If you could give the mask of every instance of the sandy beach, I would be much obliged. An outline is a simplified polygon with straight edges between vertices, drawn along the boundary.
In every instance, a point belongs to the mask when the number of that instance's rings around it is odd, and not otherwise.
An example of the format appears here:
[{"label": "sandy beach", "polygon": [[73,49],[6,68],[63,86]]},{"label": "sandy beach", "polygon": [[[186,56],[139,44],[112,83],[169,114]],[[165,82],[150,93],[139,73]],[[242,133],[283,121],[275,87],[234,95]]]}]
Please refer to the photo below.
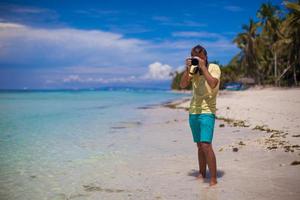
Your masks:
[{"label": "sandy beach", "polygon": [[[90,173],[80,175],[85,177],[85,181],[77,188],[61,197],[59,193],[49,198],[63,197],[70,199],[187,199],[191,200],[198,199],[226,200],[231,199],[300,199],[300,176],[299,172],[300,168],[299,128],[299,100],[300,89],[254,89],[240,92],[221,92],[218,101],[218,110],[213,145],[217,159],[218,177],[218,185],[209,188],[208,180],[202,182],[194,177],[198,174],[197,151],[196,146],[193,142],[191,133],[188,123],[188,112],[185,108],[188,102],[189,98],[184,99],[163,105],[141,108],[144,124],[137,121],[127,122],[122,124],[123,129],[116,129],[110,133],[111,144],[107,146],[113,152],[116,159],[114,165],[99,167],[90,164]],[[121,134],[126,129],[130,134]],[[265,126],[258,128],[257,126],[267,125],[269,129]],[[79,173],[74,171],[69,175]]]},{"label": "sandy beach", "polygon": [[[280,200],[285,199],[290,200],[299,199],[300,195],[300,141],[299,125],[300,89],[256,88],[243,91],[220,91],[217,104],[217,118],[214,131],[213,146],[217,160],[217,169],[218,185],[209,188],[209,178],[203,182],[196,178],[198,171],[197,148],[193,140],[188,121],[188,108],[191,95],[188,91],[186,97],[173,96],[177,100],[160,104],[130,104],[130,108],[125,106],[129,112],[114,110],[120,115],[113,115],[114,121],[107,115],[107,127],[99,126],[99,122],[103,121],[104,108],[98,105],[99,97],[93,99],[95,103],[92,107],[89,97],[85,109],[74,109],[74,114],[81,113],[80,118],[72,123],[68,121],[54,121],[48,130],[57,129],[51,132],[28,137],[33,143],[24,147],[19,151],[15,143],[7,144],[18,135],[3,137],[2,144],[7,146],[3,150],[9,149],[10,145],[15,145],[14,151],[8,151],[2,159],[6,161],[15,157],[14,165],[3,165],[0,183],[0,199],[16,199],[79,200],[119,199],[144,200],[162,199],[215,200],[265,199]],[[165,99],[154,93],[143,93],[142,100],[152,97]],[[25,159],[17,155],[26,152],[26,148],[33,148],[36,153],[24,153]],[[44,117],[45,124],[49,125],[49,118]],[[72,99],[79,96],[73,93]],[[137,112],[134,118],[131,112]],[[92,123],[84,126],[84,122]],[[53,104],[58,101],[53,98]],[[48,139],[43,143],[44,137]],[[44,124],[40,120],[39,125]],[[105,131],[105,135],[100,131]]]}]

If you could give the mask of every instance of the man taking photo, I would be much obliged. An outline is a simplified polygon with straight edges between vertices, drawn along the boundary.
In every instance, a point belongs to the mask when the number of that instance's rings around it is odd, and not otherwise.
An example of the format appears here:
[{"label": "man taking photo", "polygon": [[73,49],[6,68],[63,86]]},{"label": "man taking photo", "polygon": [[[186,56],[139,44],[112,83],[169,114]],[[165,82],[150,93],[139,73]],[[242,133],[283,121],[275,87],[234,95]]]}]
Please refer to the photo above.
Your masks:
[{"label": "man taking photo", "polygon": [[192,133],[194,142],[197,144],[198,153],[199,173],[198,178],[203,180],[206,176],[206,165],[208,165],[210,176],[210,186],[217,185],[217,173],[216,158],[212,146],[212,142],[215,122],[216,104],[216,99],[219,89],[221,71],[218,65],[212,63],[208,64],[208,60],[207,51],[202,46],[198,45],[191,49],[191,58],[186,58],[186,69],[180,81],[180,88],[186,88],[190,83],[192,84],[193,96],[190,103],[189,114],[189,123]]}]

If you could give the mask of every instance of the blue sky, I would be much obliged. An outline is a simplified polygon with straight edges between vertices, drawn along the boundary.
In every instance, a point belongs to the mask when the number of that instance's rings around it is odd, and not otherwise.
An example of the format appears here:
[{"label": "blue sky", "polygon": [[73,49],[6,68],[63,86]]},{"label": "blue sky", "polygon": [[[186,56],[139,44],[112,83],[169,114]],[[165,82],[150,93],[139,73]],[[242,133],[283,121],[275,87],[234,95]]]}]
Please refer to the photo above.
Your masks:
[{"label": "blue sky", "polygon": [[[0,1],[0,89],[10,89],[35,88],[39,89],[56,88],[87,88],[118,85],[127,86],[142,86],[169,87],[170,81],[170,72],[182,70],[185,57],[189,56],[190,50],[193,46],[200,44],[208,49],[208,56],[210,61],[218,61],[222,64],[226,64],[239,51],[232,42],[236,34],[241,31],[242,24],[246,24],[251,17],[255,19],[256,12],[262,3],[267,2],[262,0],[250,1],[219,1],[215,0],[207,1],[118,1],[114,0],[84,1],[57,1],[53,0],[45,1],[10,1]],[[281,5],[282,0],[269,1],[276,5]]]}]

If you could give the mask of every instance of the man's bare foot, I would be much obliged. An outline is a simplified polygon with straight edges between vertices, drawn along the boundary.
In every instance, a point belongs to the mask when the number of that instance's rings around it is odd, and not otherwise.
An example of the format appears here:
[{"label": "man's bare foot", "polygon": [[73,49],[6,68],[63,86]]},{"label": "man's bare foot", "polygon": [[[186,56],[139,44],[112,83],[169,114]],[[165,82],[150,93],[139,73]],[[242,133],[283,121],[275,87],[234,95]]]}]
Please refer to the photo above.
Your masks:
[{"label": "man's bare foot", "polygon": [[206,176],[201,173],[199,173],[196,177],[197,179],[202,180],[204,181],[205,177]]},{"label": "man's bare foot", "polygon": [[215,179],[211,179],[209,185],[209,186],[213,186],[217,184],[217,180]]}]

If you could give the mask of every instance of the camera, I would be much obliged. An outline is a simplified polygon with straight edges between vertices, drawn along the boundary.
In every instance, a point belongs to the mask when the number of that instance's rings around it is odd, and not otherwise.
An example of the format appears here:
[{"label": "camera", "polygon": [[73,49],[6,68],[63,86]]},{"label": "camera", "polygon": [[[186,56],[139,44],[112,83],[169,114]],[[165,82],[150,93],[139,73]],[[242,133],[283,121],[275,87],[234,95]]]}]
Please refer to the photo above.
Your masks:
[{"label": "camera", "polygon": [[190,73],[189,71],[190,75],[193,75],[199,72],[200,74],[201,69],[200,71],[198,64],[199,66],[199,59],[198,61],[197,57],[192,57],[191,60],[191,64]]},{"label": "camera", "polygon": [[191,60],[192,65],[194,65],[198,66],[199,62],[199,60],[193,57]]}]

